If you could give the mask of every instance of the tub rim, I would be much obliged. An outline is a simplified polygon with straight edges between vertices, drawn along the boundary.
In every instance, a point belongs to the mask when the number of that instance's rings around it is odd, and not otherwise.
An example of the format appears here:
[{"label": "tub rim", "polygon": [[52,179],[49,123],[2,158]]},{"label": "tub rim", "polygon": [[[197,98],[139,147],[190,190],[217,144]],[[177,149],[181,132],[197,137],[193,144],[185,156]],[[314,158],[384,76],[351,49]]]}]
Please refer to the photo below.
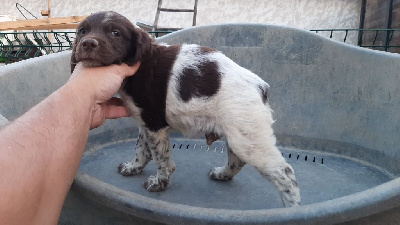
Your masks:
[{"label": "tub rim", "polygon": [[79,171],[76,176],[72,186],[72,190],[84,196],[90,200],[123,213],[133,216],[157,222],[169,224],[185,224],[189,223],[202,224],[206,224],[211,222],[215,224],[313,224],[320,224],[322,221],[325,224],[333,224],[348,221],[380,213],[387,210],[400,206],[400,178],[396,178],[392,180],[369,189],[349,195],[326,201],[289,208],[282,208],[251,210],[240,210],[209,208],[204,208],[159,200],[122,189],[93,177],[83,172]]}]

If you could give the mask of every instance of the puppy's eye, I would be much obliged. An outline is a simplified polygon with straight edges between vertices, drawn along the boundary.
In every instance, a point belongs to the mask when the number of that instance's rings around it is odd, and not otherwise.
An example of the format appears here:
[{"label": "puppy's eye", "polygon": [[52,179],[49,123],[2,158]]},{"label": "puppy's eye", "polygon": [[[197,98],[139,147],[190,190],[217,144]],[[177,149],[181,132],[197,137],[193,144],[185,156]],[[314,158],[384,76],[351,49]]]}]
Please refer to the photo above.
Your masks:
[{"label": "puppy's eye", "polygon": [[120,34],[118,30],[114,30],[110,33],[115,37],[120,37]]},{"label": "puppy's eye", "polygon": [[79,30],[79,34],[86,34],[87,30],[86,32],[86,29],[82,28],[80,29]]}]

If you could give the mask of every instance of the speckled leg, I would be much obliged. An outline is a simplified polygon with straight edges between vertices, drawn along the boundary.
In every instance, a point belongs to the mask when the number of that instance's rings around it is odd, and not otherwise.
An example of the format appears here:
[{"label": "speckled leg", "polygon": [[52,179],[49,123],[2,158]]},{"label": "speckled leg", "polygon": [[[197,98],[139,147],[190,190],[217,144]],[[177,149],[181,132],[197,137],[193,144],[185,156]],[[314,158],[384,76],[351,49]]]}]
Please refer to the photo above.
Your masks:
[{"label": "speckled leg", "polygon": [[[261,174],[264,177],[272,184],[276,187],[279,192],[282,202],[285,207],[297,206],[301,204],[301,200],[300,189],[296,181],[295,174],[293,168],[286,162],[281,153],[276,146],[275,136],[258,137],[255,135],[250,135],[248,136],[241,136],[241,138],[232,140],[228,137],[228,142],[233,152],[243,161],[249,165],[255,167]],[[226,136],[231,138],[232,136]]]},{"label": "speckled leg", "polygon": [[146,141],[152,154],[154,160],[155,160],[157,167],[157,176],[150,176],[143,184],[145,189],[151,192],[156,192],[165,190],[169,184],[172,175],[175,170],[175,164],[171,158],[171,154],[170,143],[169,139],[168,128],[164,128],[156,132],[146,131]]},{"label": "speckled leg", "polygon": [[267,168],[258,169],[261,174],[269,180],[279,191],[280,196],[283,204],[286,207],[296,206],[301,205],[300,189],[296,181],[295,175],[292,167],[285,162],[278,166],[274,168],[265,169]]},{"label": "speckled leg", "polygon": [[246,163],[241,160],[231,149],[228,144],[228,152],[227,150],[228,157],[228,161],[226,165],[222,167],[216,167],[211,170],[209,174],[210,178],[214,180],[219,180],[223,181],[230,180],[238,173],[240,172],[240,171]]},{"label": "speckled leg", "polygon": [[138,139],[136,143],[135,157],[132,162],[121,163],[118,167],[118,172],[123,175],[126,176],[134,175],[139,174],[152,158],[152,156],[148,145],[145,140],[145,133],[144,133],[141,128],[140,131]]}]

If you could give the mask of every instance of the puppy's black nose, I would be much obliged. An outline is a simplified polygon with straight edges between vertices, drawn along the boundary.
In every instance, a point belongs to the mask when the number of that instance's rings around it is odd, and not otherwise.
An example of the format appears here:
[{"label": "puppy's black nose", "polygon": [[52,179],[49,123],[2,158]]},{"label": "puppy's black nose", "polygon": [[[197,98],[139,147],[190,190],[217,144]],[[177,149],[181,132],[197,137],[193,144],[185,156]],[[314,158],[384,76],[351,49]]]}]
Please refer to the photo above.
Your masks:
[{"label": "puppy's black nose", "polygon": [[99,46],[99,42],[96,40],[91,38],[87,38],[82,41],[82,46],[84,50],[91,50],[97,48]]}]

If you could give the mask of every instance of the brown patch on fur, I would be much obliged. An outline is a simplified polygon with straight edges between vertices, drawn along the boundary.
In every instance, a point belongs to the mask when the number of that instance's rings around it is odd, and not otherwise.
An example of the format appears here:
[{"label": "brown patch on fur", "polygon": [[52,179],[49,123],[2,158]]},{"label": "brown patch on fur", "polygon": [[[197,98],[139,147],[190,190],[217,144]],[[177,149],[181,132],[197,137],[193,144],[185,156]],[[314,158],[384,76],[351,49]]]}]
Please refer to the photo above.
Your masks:
[{"label": "brown patch on fur", "polygon": [[156,131],[167,126],[168,126],[165,118],[166,98],[169,79],[173,64],[180,49],[179,45],[174,46],[157,46],[153,51],[152,57],[146,56],[147,60],[143,60],[139,69],[134,76],[128,77],[125,82],[123,89],[128,95],[132,97],[138,107],[142,109],[141,116],[147,127],[152,131]]},{"label": "brown patch on fur", "polygon": [[291,168],[289,167],[285,167],[285,173],[287,176],[291,175],[295,175],[294,174]]},{"label": "brown patch on fur", "polygon": [[218,51],[210,47],[204,46],[203,45],[200,49],[201,53],[206,54],[216,52]]},{"label": "brown patch on fur", "polygon": [[221,138],[221,136],[217,134],[213,133],[209,133],[205,134],[205,136],[207,141],[207,145],[210,145],[215,141]]},{"label": "brown patch on fur", "polygon": [[218,63],[211,61],[205,61],[198,65],[197,68],[185,67],[182,71],[180,82],[178,90],[181,97],[183,101],[187,102],[194,97],[210,97],[216,94],[220,88],[221,82],[221,76],[218,70]]},{"label": "brown patch on fur", "polygon": [[259,88],[261,92],[261,97],[264,104],[268,102],[268,93],[269,89],[268,85],[261,86],[260,84]]}]

